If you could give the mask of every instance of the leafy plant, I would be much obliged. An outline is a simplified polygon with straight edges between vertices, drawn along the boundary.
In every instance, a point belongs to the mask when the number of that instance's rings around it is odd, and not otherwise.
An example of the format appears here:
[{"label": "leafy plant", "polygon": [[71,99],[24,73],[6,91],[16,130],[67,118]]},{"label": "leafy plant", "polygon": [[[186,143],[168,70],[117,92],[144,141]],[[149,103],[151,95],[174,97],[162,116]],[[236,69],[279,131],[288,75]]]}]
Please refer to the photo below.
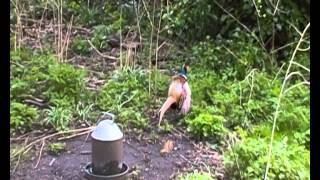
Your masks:
[{"label": "leafy plant", "polygon": [[78,36],[74,38],[72,42],[71,47],[73,51],[74,52],[81,55],[88,55],[90,52],[90,46],[86,39],[84,39],[80,36]]},{"label": "leafy plant", "polygon": [[[259,179],[264,176],[264,172],[267,159],[267,152],[269,144],[269,138],[260,138],[253,135],[246,138],[241,141],[242,142],[237,143],[233,149],[226,152],[224,156],[224,160],[227,174],[232,179]],[[310,170],[309,158],[310,160],[310,152],[303,147],[295,144],[288,144],[288,137],[279,138],[275,141],[274,140],[273,151],[271,161],[271,167],[269,172],[268,177],[274,179],[310,179],[309,169]]]},{"label": "leafy plant", "polygon": [[69,125],[72,120],[73,116],[72,117],[72,112],[70,108],[62,107],[51,107],[50,109],[46,109],[45,112],[47,113],[47,117],[45,120],[47,124],[51,124],[57,131],[63,131],[69,129],[68,125]]},{"label": "leafy plant", "polygon": [[48,149],[50,154],[54,155],[58,155],[62,153],[64,150],[65,152],[66,144],[64,143],[56,142],[58,143],[53,143],[49,144]]},{"label": "leafy plant", "polygon": [[84,70],[79,70],[68,64],[55,64],[50,66],[49,65],[48,74],[48,90],[45,94],[49,99],[50,101],[56,103],[54,104],[59,105],[55,99],[60,99],[67,98],[73,104],[77,104],[78,101],[84,96],[86,92],[84,80],[86,73]]},{"label": "leafy plant", "polygon": [[130,128],[129,127],[138,129],[142,130],[146,128],[147,128],[148,124],[147,117],[146,119],[145,115],[138,111],[133,108],[123,108],[119,114],[119,116],[118,118],[120,123],[122,127],[126,128]]},{"label": "leafy plant", "polygon": [[204,172],[191,172],[193,173],[189,173],[184,175],[180,175],[177,179],[182,180],[212,180],[216,179],[212,177],[210,173]]},{"label": "leafy plant", "polygon": [[91,119],[90,115],[93,108],[93,105],[95,104],[85,105],[81,103],[78,103],[76,106],[76,111],[75,109],[76,115],[77,118],[78,116],[79,120],[84,121],[90,119]]},{"label": "leafy plant", "polygon": [[169,122],[165,121],[163,126],[160,127],[160,129],[162,132],[169,133],[172,131],[173,127],[173,125],[168,123]]},{"label": "leafy plant", "polygon": [[120,111],[121,108],[130,107],[135,107],[138,111],[145,106],[149,99],[148,90],[147,76],[141,71],[137,70],[122,70],[124,71],[119,71],[115,73],[113,77],[108,81],[102,89],[99,95],[98,102],[98,106],[102,109],[107,111],[109,110],[116,111]]},{"label": "leafy plant", "polygon": [[225,120],[223,116],[220,115],[214,111],[213,107],[209,107],[205,108],[201,107],[196,107],[191,114],[187,117],[186,121],[188,128],[187,126],[187,131],[195,136],[195,137],[200,138],[206,138],[210,137],[215,136],[216,139],[221,140],[222,140],[226,132],[226,130],[223,124]]},{"label": "leafy plant", "polygon": [[33,122],[38,118],[38,113],[37,109],[18,102],[14,102],[14,101],[10,103],[10,133],[15,134],[16,132],[23,133],[24,133],[30,130]]}]

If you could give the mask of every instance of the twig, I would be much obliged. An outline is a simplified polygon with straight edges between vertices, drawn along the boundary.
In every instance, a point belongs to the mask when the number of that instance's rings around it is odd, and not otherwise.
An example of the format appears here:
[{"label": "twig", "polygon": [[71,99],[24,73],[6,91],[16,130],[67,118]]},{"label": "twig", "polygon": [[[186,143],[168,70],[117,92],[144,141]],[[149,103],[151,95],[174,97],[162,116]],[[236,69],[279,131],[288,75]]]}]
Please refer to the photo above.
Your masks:
[{"label": "twig", "polygon": [[[19,154],[17,162],[13,170],[12,174],[14,174],[20,162],[20,161],[22,154]],[[29,137],[27,137],[26,141],[25,139],[24,145],[26,145],[28,141]],[[11,157],[9,158],[14,158],[12,157]]]},{"label": "twig", "polygon": [[276,75],[275,77],[271,83],[272,85],[275,80],[276,80],[282,69],[285,65],[287,63],[283,63]]},{"label": "twig", "polygon": [[45,142],[45,140],[43,140],[42,143],[42,145],[40,149],[38,160],[34,168],[35,170],[37,168],[41,158],[43,149]]},{"label": "twig", "polygon": [[291,66],[299,47],[302,42],[304,36],[306,32],[309,29],[310,25],[310,21],[305,28],[303,32],[300,37],[300,39],[291,57],[285,76],[285,78],[282,84],[280,93],[278,98],[278,102],[276,108],[276,110],[274,114],[272,130],[271,136],[268,153],[268,157],[267,161],[265,174],[264,176],[264,180],[266,180],[268,175],[268,171],[270,166],[270,161],[272,153],[273,142],[276,125],[276,121],[278,117],[279,113],[279,110],[282,97],[285,90],[285,86],[288,78],[287,78],[290,72]]},{"label": "twig", "polygon": [[294,64],[302,68],[310,73],[310,69],[308,69],[308,68],[304,66],[299,63],[295,62],[292,62],[292,64]]},{"label": "twig", "polygon": [[121,104],[120,103],[120,108],[124,105],[132,100],[138,93],[137,92],[133,94],[129,99],[125,101]]},{"label": "twig", "polygon": [[23,101],[26,103],[31,104],[41,107],[47,106],[46,105],[40,102],[35,101],[30,99],[27,99]]},{"label": "twig", "polygon": [[158,51],[166,44],[167,44],[165,41],[155,50]]},{"label": "twig", "polygon": [[237,59],[241,59],[239,57],[234,54],[231,50],[224,45],[221,47],[223,47],[233,56]]},{"label": "twig", "polygon": [[53,162],[57,159],[55,158],[53,158],[49,164],[49,166],[52,166]]},{"label": "twig", "polygon": [[88,42],[93,49],[101,56],[108,59],[114,60],[118,60],[118,58],[111,56],[103,54],[95,47],[89,39],[87,39]]},{"label": "twig", "polygon": [[191,164],[193,166],[197,166],[197,165],[189,160],[180,153],[179,152],[179,156],[187,162]]},{"label": "twig", "polygon": [[73,138],[79,136],[86,134],[91,132],[93,130],[89,130],[87,131],[75,134],[65,137],[58,138],[59,141]]},{"label": "twig", "polygon": [[273,13],[274,16],[276,12],[277,11],[280,0],[278,0],[276,4],[275,9]]},{"label": "twig", "polygon": [[292,89],[299,86],[304,85],[310,85],[310,82],[306,81],[302,81],[304,82],[301,82],[290,87],[285,90],[283,94],[285,94]]},{"label": "twig", "polygon": [[[16,138],[10,138],[10,142],[11,141],[19,140],[28,135],[32,133],[33,132],[29,132],[29,133],[24,134]],[[27,136],[27,138],[28,138],[28,137]]]},{"label": "twig", "polygon": [[31,147],[39,142],[40,142],[47,139],[63,134],[74,133],[74,132],[78,132],[86,130],[90,130],[94,128],[94,126],[90,127],[84,128],[79,129],[71,130],[60,132],[55,133],[44,137],[36,140],[24,147],[19,151],[15,153],[10,157],[13,158],[19,154],[24,152],[27,149]]},{"label": "twig", "polygon": [[296,42],[292,42],[282,46],[278,48],[271,51],[270,53],[273,53],[271,54],[275,53],[280,50],[292,45],[298,43],[298,41],[294,41]]}]

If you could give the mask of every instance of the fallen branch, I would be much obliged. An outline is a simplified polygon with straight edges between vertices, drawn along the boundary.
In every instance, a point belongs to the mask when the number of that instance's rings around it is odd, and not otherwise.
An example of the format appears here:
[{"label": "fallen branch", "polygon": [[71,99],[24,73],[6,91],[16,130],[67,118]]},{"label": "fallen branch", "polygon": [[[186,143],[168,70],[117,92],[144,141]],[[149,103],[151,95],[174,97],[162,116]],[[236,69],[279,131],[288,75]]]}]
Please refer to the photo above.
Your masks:
[{"label": "fallen branch", "polygon": [[88,42],[93,49],[101,56],[108,59],[114,60],[118,60],[118,58],[111,56],[103,54],[93,45],[91,41],[87,39]]},{"label": "fallen branch", "polygon": [[[22,154],[23,153],[19,154],[17,162],[15,165],[14,170],[13,168],[12,174],[14,174],[20,162],[20,161]],[[24,145],[26,145],[28,141],[29,137],[28,136],[24,143]],[[25,152],[29,151],[31,148],[30,148],[25,151]]]},{"label": "fallen branch", "polygon": [[79,132],[83,131],[90,130],[94,129],[94,126],[90,126],[92,127],[83,128],[72,130],[62,132],[58,132],[44,137],[36,140],[24,147],[20,150],[13,154],[12,154],[11,158],[13,158],[18,155],[24,152],[25,152],[26,149],[31,148],[31,147],[39,142],[40,142],[53,137],[64,134]]},{"label": "fallen branch", "polygon": [[72,135],[65,137],[58,138],[59,141],[73,138],[79,136],[86,134],[91,132],[93,130],[89,130],[84,132],[83,132]]},{"label": "fallen branch", "polygon": [[47,105],[43,103],[36,101],[35,101],[31,99],[27,99],[23,101],[26,102],[24,103],[35,105],[41,107],[46,107]]},{"label": "fallen branch", "polygon": [[194,163],[189,160],[181,154],[179,152],[179,156],[187,162],[193,166],[197,166],[198,165]]},{"label": "fallen branch", "polygon": [[49,164],[49,166],[52,166],[53,162],[57,159],[55,158],[53,158]]},{"label": "fallen branch", "polygon": [[43,149],[45,143],[45,139],[44,141],[43,139],[42,144],[39,154],[38,160],[34,168],[35,170],[37,168],[41,158]]}]

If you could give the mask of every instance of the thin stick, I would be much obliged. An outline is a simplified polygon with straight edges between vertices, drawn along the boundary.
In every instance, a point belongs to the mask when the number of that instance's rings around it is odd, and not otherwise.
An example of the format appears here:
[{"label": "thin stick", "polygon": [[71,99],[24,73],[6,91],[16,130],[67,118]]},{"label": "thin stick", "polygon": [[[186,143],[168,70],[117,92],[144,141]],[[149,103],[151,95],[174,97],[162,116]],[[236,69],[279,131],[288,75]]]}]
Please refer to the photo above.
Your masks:
[{"label": "thin stick", "polygon": [[[158,66],[158,56],[159,46],[160,48],[159,43],[159,38],[161,23],[162,11],[163,11],[161,7],[162,3],[161,1],[160,4],[160,9],[161,9],[160,13],[160,17],[157,30],[156,45],[156,50],[155,54],[156,52],[155,57],[156,55],[155,59],[156,63],[155,64],[155,70],[157,70]],[[157,73],[155,73],[155,90],[154,95],[157,96],[157,86],[156,88],[157,82]],[[161,45],[164,44],[163,42]]]},{"label": "thin stick", "polygon": [[65,137],[58,138],[59,141],[73,138],[79,136],[86,134],[91,132],[93,130],[89,130],[87,131],[75,134]]},{"label": "thin stick", "polygon": [[[103,54],[99,51],[97,49],[88,38],[87,40],[88,42],[93,49],[101,56],[108,59],[114,60],[118,60],[118,58],[111,56]],[[121,57],[121,54],[120,55]]]},{"label": "thin stick", "polygon": [[273,16],[274,16],[278,8],[278,7],[280,0],[278,0],[276,4],[274,12],[273,11]]},{"label": "thin stick", "polygon": [[[122,69],[122,22],[121,20],[120,23],[120,69]],[[120,19],[122,20],[122,5],[120,8]]]},{"label": "thin stick", "polygon": [[42,145],[40,149],[38,160],[34,168],[35,170],[37,168],[41,158],[43,149],[45,142],[45,140],[43,140],[42,143]]},{"label": "thin stick", "polygon": [[271,51],[270,53],[273,53],[271,54],[275,53],[280,50],[292,45],[298,43],[298,41],[294,41],[296,42],[292,42],[282,46],[278,48]]},{"label": "thin stick", "polygon": [[92,127],[83,128],[79,129],[71,130],[60,132],[55,133],[44,137],[36,140],[28,145],[24,147],[19,151],[13,154],[12,157],[12,158],[19,154],[23,152],[30,147],[31,147],[39,142],[40,142],[47,139],[63,134],[78,132],[86,130],[90,130],[94,128],[96,126],[90,126]]},{"label": "thin stick", "polygon": [[223,47],[233,56],[237,59],[241,59],[239,57],[234,54],[231,50],[224,45],[221,47]]},{"label": "thin stick", "polygon": [[285,94],[292,89],[302,85],[310,85],[310,82],[306,81],[302,81],[304,82],[301,82],[290,87],[285,90],[283,94]]},{"label": "thin stick", "polygon": [[277,118],[279,114],[279,110],[282,97],[285,90],[285,86],[288,78],[287,77],[290,71],[291,66],[297,52],[299,48],[304,36],[306,32],[310,26],[310,21],[305,28],[295,49],[290,60],[290,62],[285,75],[285,78],[282,84],[280,93],[278,98],[278,102],[276,108],[276,110],[274,114],[272,131],[271,138],[269,146],[268,158],[267,162],[266,169],[264,177],[264,180],[267,180],[268,171],[270,167],[270,162],[272,151],[274,135],[275,131],[276,123]]},{"label": "thin stick", "polygon": [[285,64],[286,63],[283,63],[276,75],[272,82],[271,83],[272,85],[273,83],[277,78]]},{"label": "thin stick", "polygon": [[[17,163],[16,164],[13,170],[12,174],[14,174],[16,170],[16,169],[18,166],[19,165],[22,154],[19,154]],[[28,141],[29,137],[28,136],[24,143],[24,145],[26,145]],[[13,158],[13,157],[12,156],[12,158]]]},{"label": "thin stick", "polygon": [[296,65],[302,68],[310,73],[310,69],[308,69],[308,68],[304,66],[299,63],[295,62],[292,62],[292,64]]},{"label": "thin stick", "polygon": [[57,159],[55,158],[53,158],[49,164],[49,166],[52,166],[53,162]]},{"label": "thin stick", "polygon": [[179,156],[187,162],[191,164],[193,166],[197,166],[197,165],[189,160],[180,153],[179,152]]}]

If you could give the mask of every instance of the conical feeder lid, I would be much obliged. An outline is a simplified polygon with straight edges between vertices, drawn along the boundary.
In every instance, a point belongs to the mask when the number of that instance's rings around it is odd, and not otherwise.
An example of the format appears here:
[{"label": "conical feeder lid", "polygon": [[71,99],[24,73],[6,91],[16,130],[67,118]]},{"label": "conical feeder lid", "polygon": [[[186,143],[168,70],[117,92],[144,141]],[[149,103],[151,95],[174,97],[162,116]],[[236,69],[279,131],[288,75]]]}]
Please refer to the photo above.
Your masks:
[{"label": "conical feeder lid", "polygon": [[98,124],[92,133],[91,136],[93,139],[101,141],[115,141],[120,139],[123,138],[123,134],[122,132],[116,123],[113,122],[115,121],[108,120],[104,120],[98,123]]}]

